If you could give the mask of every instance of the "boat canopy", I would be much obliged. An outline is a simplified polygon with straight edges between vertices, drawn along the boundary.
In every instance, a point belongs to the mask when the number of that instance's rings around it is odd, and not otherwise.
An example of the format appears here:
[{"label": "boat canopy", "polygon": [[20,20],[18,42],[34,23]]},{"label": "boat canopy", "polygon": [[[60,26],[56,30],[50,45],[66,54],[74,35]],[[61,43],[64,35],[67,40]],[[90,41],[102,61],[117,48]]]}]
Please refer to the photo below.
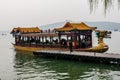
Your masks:
[{"label": "boat canopy", "polygon": [[22,37],[58,37],[58,34],[54,34],[44,33],[34,33],[36,34],[32,33],[28,33],[30,34],[21,34]]},{"label": "boat canopy", "polygon": [[22,28],[18,27],[19,28],[13,28],[13,30],[9,33],[13,34],[14,32],[18,33],[16,32],[25,33],[40,33],[42,31],[37,27],[26,28]]},{"label": "boat canopy", "polygon": [[66,31],[79,30],[95,30],[97,28],[95,27],[91,27],[87,25],[83,22],[79,23],[73,23],[67,22],[63,27],[59,28],[55,28],[55,31]]}]

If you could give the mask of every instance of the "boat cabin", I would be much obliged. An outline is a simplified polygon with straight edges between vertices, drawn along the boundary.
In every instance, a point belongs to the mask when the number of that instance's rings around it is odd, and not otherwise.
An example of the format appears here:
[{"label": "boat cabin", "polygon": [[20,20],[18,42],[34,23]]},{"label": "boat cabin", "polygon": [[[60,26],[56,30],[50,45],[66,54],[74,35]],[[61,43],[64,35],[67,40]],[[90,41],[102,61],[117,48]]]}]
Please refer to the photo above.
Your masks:
[{"label": "boat cabin", "polygon": [[64,40],[64,43],[60,43],[62,44],[60,45],[69,46],[69,42],[72,42],[72,45],[74,49],[84,48],[88,48],[92,47],[92,31],[96,29],[95,27],[91,27],[82,22],[80,23],[73,23],[67,22],[63,27],[59,28],[55,28],[55,30],[58,34],[59,40]]}]

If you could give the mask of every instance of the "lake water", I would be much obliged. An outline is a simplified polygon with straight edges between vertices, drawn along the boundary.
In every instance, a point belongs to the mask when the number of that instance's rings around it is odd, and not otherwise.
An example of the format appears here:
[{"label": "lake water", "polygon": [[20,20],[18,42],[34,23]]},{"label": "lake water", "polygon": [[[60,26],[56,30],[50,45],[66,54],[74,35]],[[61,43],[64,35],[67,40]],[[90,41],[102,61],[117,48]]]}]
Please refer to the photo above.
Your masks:
[{"label": "lake water", "polygon": [[[1,35],[0,33],[0,80],[120,80],[120,67],[117,65],[109,65],[93,63],[77,62],[73,61],[61,60],[50,59],[42,58],[37,58],[32,55],[32,53],[17,51],[14,50],[14,48],[11,43],[15,41],[14,40],[10,34],[8,32],[7,35]],[[118,54],[120,53],[119,45],[120,47],[120,36],[119,38],[120,32],[112,32],[111,39],[105,39],[105,44],[106,42],[109,46],[110,47],[107,53],[111,53]],[[94,40],[93,38],[94,46],[97,42],[96,38]]]}]

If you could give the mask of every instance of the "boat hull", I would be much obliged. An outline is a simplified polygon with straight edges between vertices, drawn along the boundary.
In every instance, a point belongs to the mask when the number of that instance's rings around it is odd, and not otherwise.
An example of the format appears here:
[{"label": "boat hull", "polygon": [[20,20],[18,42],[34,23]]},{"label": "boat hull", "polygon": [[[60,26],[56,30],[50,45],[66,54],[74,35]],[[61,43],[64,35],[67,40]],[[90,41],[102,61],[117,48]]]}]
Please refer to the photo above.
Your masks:
[{"label": "boat hull", "polygon": [[101,43],[96,46],[91,48],[89,48],[84,51],[91,52],[97,52],[102,53],[106,52],[109,48],[108,45],[105,44],[105,43]]},{"label": "boat hull", "polygon": [[[32,47],[24,46],[14,45],[15,50],[27,51],[31,52],[39,50],[60,50],[69,51],[69,49],[64,49],[66,48],[62,49],[64,48],[52,48],[48,47],[50,48],[44,47]],[[104,44],[99,44],[99,45],[91,48],[81,49],[74,49],[74,51],[78,51],[87,52],[95,52],[102,53],[107,51],[108,50],[108,46]]]},{"label": "boat hull", "polygon": [[32,52],[38,50],[69,50],[67,49],[55,48],[50,48],[44,47],[46,48],[42,47],[34,47],[22,46],[14,45],[15,50],[28,51]]},{"label": "boat hull", "polygon": [[28,51],[32,52],[37,50],[41,50],[41,48],[29,47],[18,46],[14,45],[15,50]]}]

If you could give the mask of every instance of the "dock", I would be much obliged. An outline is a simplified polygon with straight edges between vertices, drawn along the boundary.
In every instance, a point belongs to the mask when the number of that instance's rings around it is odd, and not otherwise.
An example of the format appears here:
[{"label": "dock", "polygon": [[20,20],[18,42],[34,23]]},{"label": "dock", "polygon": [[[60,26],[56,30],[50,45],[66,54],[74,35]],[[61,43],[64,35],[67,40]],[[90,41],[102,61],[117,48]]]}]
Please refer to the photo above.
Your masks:
[{"label": "dock", "polygon": [[120,63],[120,54],[105,53],[98,53],[88,52],[84,52],[72,51],[74,52],[66,51],[61,51],[53,50],[55,51],[51,50],[53,51],[47,50],[39,50],[41,51],[37,50],[39,51],[34,51],[33,54],[38,57],[50,58],[57,59],[73,60],[76,61],[91,62],[100,63],[111,64],[115,64],[119,65]]}]

